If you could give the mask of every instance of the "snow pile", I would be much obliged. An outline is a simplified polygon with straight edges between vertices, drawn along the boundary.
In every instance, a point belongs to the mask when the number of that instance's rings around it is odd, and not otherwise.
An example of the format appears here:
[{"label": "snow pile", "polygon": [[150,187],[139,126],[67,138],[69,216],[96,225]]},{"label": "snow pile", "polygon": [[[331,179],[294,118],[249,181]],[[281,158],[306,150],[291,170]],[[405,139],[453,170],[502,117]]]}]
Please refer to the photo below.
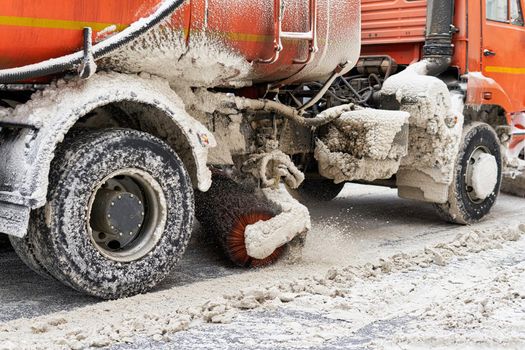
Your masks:
[{"label": "snow pile", "polygon": [[[289,307],[301,310],[312,308],[330,311],[329,317],[355,322],[342,330],[341,337],[373,318],[380,319],[391,316],[401,311],[410,313],[411,290],[416,289],[425,301],[436,297],[426,285],[413,285],[402,276],[427,271],[429,276],[436,275],[434,280],[429,277],[428,283],[434,283],[437,290],[446,280],[447,271],[440,272],[443,266],[452,269],[457,262],[468,261],[469,256],[491,250],[502,251],[501,255],[507,256],[502,245],[521,238],[525,230],[523,224],[520,230],[472,229],[448,243],[442,243],[412,254],[397,254],[373,264],[331,269],[324,275],[278,281],[274,279],[265,287],[251,287],[236,291],[235,282],[240,276],[231,276],[232,292],[208,301],[197,307],[172,294],[170,290],[95,305],[70,312],[63,312],[29,321],[22,319],[0,325],[0,347],[6,349],[44,349],[102,347],[121,342],[131,342],[135,336],[146,336],[158,340],[169,341],[173,333],[207,323],[230,323],[240,311],[264,308]],[[522,291],[514,289],[482,290],[472,289],[473,297],[465,296],[479,313],[497,311],[492,302],[500,296],[503,304],[511,305],[512,300],[520,300]],[[523,270],[515,270],[516,274],[502,275],[499,279],[505,287],[505,279],[519,283],[523,277]],[[427,309],[429,313],[435,310],[437,315],[454,312],[454,303],[439,306]],[[180,287],[190,293],[205,293],[197,285]],[[486,302],[480,299],[480,294],[491,299]],[[436,324],[442,321],[444,317],[436,317]],[[450,284],[453,289],[459,286],[455,282]],[[464,322],[459,314],[456,322]],[[453,295],[446,290],[444,296]],[[493,263],[487,262],[488,266],[494,268]],[[472,264],[480,264],[474,258]],[[467,276],[461,268],[461,276]],[[449,322],[454,322],[452,315]]]},{"label": "snow pile", "polygon": [[317,141],[315,156],[318,161],[320,174],[326,178],[333,179],[337,183],[347,181],[360,180],[373,181],[379,179],[388,179],[397,172],[402,157],[406,155],[407,149],[407,122],[409,117],[408,113],[392,111],[368,109],[361,109],[344,113],[341,117],[329,125],[327,133]]},{"label": "snow pile", "polygon": [[3,107],[0,106],[0,120],[8,118],[12,112],[13,111],[9,108]]},{"label": "snow pile", "polygon": [[[471,344],[472,348],[478,348],[481,344],[489,342],[507,348],[520,348],[525,342],[523,310],[525,297],[523,286],[525,286],[525,263],[523,262],[509,268],[501,267],[492,278],[483,283],[478,283],[467,290],[463,290],[461,295],[452,295],[444,300],[437,303],[430,309],[424,311],[421,316],[427,321],[419,326],[411,325],[408,331],[410,336],[397,333],[393,338],[395,342],[403,344],[411,344],[417,347],[419,343],[442,347],[450,347],[456,344]],[[438,329],[443,331],[436,333]]]}]

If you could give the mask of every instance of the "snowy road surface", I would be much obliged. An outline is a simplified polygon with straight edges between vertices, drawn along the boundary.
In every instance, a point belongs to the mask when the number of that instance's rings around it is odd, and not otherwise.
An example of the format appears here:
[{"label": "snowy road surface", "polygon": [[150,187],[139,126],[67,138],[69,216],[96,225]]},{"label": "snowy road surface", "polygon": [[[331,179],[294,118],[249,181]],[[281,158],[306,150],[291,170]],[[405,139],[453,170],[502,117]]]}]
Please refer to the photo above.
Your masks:
[{"label": "snowy road surface", "polygon": [[65,348],[108,347],[113,349],[174,348],[222,349],[297,348],[336,349],[386,348],[480,348],[525,348],[525,238],[518,225],[525,224],[525,200],[502,195],[492,214],[481,223],[470,227],[461,227],[444,223],[435,215],[431,205],[399,199],[394,190],[366,186],[348,185],[334,202],[311,206],[313,226],[305,247],[302,261],[291,264],[283,262],[264,270],[246,271],[232,267],[222,258],[215,246],[196,231],[194,242],[177,270],[153,293],[120,301],[102,302],[81,295],[55,282],[42,279],[27,269],[11,251],[0,248],[0,348]]}]

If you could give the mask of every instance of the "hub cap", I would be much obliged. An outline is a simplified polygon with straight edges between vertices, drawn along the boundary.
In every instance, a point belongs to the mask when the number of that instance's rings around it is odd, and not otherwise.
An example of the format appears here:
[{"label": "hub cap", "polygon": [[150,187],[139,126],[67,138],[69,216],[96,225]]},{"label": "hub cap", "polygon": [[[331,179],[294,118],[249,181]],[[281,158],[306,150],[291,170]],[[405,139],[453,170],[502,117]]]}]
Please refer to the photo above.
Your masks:
[{"label": "hub cap", "polygon": [[466,179],[467,192],[470,199],[475,203],[481,203],[493,193],[498,181],[498,164],[496,158],[490,154],[488,150],[483,147],[478,147],[471,155],[467,164]]},{"label": "hub cap", "polygon": [[92,242],[99,252],[112,260],[123,262],[128,262],[140,259],[151,251],[158,242],[163,233],[166,220],[166,201],[160,186],[153,177],[144,171],[136,169],[123,169],[108,176],[97,185],[89,201],[88,214],[89,222],[88,229]]}]

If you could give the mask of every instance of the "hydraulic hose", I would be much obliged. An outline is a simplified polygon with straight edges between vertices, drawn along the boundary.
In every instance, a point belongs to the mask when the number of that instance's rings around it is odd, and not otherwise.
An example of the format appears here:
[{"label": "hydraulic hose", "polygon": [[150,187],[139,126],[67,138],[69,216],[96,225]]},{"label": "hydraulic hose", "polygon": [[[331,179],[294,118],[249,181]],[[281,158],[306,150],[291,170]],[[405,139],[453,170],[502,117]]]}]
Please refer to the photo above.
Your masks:
[{"label": "hydraulic hose", "polygon": [[[118,49],[134,40],[158,24],[169,18],[186,0],[164,0],[153,14],[146,18],[140,19],[121,32],[93,46],[91,50],[94,60],[96,60],[108,55]],[[75,68],[83,63],[84,57],[84,51],[79,51],[74,53],[42,62],[15,68],[0,70],[0,84],[8,84],[50,75],[58,74]]]}]

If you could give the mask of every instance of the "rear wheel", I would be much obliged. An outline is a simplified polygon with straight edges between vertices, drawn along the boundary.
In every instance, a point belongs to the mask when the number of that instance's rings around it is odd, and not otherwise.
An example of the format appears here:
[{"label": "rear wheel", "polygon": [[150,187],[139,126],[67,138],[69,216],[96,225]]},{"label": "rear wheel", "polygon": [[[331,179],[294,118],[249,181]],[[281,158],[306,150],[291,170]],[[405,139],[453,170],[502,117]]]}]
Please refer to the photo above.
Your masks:
[{"label": "rear wheel", "polygon": [[461,224],[469,224],[478,221],[490,212],[495,203],[501,187],[502,169],[502,158],[499,140],[492,127],[483,123],[476,123],[465,127],[455,170],[453,182],[449,188],[448,203],[436,205],[439,214],[448,221]]},{"label": "rear wheel", "polygon": [[133,295],[147,291],[167,276],[182,255],[188,243],[192,228],[194,209],[191,182],[182,162],[168,145],[148,134],[130,130],[119,129],[86,133],[60,146],[51,168],[48,201],[45,207],[33,212],[27,239],[35,263],[56,279],[78,290],[97,297],[111,299]]}]

